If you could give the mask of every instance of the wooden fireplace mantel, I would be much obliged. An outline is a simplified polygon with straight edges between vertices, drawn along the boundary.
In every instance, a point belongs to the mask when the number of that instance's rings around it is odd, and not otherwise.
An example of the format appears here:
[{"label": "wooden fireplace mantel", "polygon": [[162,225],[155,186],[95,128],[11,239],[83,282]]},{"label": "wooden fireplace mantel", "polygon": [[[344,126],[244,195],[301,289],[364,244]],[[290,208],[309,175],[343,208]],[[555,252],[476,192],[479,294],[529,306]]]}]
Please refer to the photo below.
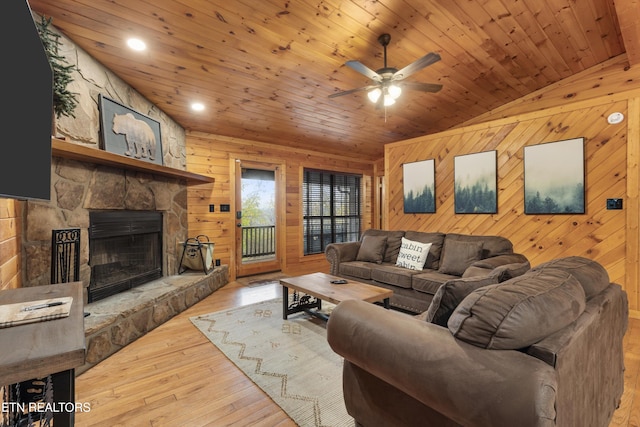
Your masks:
[{"label": "wooden fireplace mantel", "polygon": [[215,179],[211,177],[177,169],[120,155],[106,151],[64,141],[56,138],[52,138],[52,155],[58,157],[121,168],[165,176],[167,177],[186,180],[188,185],[194,185],[206,183],[213,183]]}]

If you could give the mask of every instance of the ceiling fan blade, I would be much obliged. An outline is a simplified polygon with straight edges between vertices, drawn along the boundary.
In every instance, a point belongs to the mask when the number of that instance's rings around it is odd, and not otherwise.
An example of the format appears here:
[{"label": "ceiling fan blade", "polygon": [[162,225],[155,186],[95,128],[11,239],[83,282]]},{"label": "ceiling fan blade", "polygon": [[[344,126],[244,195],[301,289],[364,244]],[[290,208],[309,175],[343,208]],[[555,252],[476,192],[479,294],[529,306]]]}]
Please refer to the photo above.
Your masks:
[{"label": "ceiling fan blade", "polygon": [[379,86],[376,85],[371,85],[363,87],[362,87],[345,91],[334,93],[328,96],[329,98],[333,98],[341,96],[350,94],[361,91],[367,91],[375,88]]},{"label": "ceiling fan blade", "polygon": [[356,71],[377,82],[382,81],[382,77],[377,73],[358,61],[350,60],[344,64],[348,66]]},{"label": "ceiling fan blade", "polygon": [[414,82],[404,82],[399,85],[404,89],[415,90],[425,92],[430,92],[434,93],[440,91],[443,86],[439,84],[426,83]]},{"label": "ceiling fan blade", "polygon": [[428,54],[408,65],[394,73],[392,80],[401,80],[406,78],[416,72],[440,60],[441,58],[439,54],[432,52]]}]

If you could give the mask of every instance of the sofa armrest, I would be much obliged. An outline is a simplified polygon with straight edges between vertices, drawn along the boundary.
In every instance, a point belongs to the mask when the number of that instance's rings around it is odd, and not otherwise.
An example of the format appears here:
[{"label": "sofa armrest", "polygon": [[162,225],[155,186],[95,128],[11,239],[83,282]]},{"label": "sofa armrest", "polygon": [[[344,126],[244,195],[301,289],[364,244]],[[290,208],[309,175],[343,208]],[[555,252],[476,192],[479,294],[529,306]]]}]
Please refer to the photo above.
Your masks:
[{"label": "sofa armrest", "polygon": [[332,243],[327,245],[325,249],[325,254],[326,258],[330,264],[330,274],[334,275],[338,275],[339,271],[339,264],[342,262],[352,261],[356,259],[361,243],[360,241],[354,242]]},{"label": "sofa armrest", "polygon": [[556,367],[559,387],[563,392],[559,394],[557,405],[557,425],[609,425],[616,408],[620,405],[625,383],[625,361],[623,343],[623,338],[627,330],[629,317],[627,295],[620,285],[612,283],[609,287],[588,301],[586,309],[574,323],[567,327],[531,346],[526,352]]},{"label": "sofa armrest", "polygon": [[524,255],[516,253],[510,254],[505,254],[487,258],[473,262],[471,266],[483,268],[488,268],[493,269],[503,265],[510,264],[515,264],[528,263],[529,261]]},{"label": "sofa armrest", "polygon": [[525,255],[515,254],[506,254],[488,258],[473,262],[466,270],[463,274],[462,278],[490,276],[495,277],[499,283],[521,275],[525,273],[531,269],[531,266]]},{"label": "sofa armrest", "polygon": [[379,306],[357,300],[340,302],[332,312],[327,325],[327,339],[333,350],[349,362],[458,423],[466,426],[489,425],[552,425],[555,417],[556,379],[555,370],[541,361],[518,351],[482,349],[455,339],[447,328],[421,321],[403,313],[386,310]]}]

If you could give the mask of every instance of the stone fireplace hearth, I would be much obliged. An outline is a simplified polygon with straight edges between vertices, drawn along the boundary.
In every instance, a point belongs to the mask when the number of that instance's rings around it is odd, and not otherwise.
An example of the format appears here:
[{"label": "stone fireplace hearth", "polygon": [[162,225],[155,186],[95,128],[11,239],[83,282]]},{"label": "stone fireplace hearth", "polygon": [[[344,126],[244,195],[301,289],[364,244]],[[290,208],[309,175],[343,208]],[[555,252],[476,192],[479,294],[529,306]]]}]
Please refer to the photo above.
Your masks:
[{"label": "stone fireplace hearth", "polygon": [[205,276],[202,272],[189,271],[181,275],[166,277],[138,286],[128,291],[114,295],[91,304],[86,307],[89,316],[84,319],[87,348],[85,364],[76,369],[76,374],[80,374],[143,335],[227,284],[229,279],[228,265],[221,265]]}]

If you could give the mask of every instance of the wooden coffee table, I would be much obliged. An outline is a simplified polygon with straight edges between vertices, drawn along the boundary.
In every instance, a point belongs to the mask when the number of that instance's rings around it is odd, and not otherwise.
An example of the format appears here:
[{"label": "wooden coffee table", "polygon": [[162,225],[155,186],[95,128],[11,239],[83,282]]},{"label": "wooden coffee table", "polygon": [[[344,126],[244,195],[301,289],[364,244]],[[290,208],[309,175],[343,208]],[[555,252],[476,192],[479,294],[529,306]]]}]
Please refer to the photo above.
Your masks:
[{"label": "wooden coffee table", "polygon": [[[322,300],[337,304],[344,300],[357,299],[369,302],[378,302],[382,301],[385,308],[389,308],[389,300],[394,291],[348,279],[346,284],[332,284],[331,280],[338,280],[342,278],[319,272],[310,274],[282,279],[280,279],[280,283],[283,287],[283,319],[287,319],[289,315],[303,311],[327,321],[328,316],[319,312],[322,308]],[[289,303],[289,288],[293,289],[293,301]]]}]

